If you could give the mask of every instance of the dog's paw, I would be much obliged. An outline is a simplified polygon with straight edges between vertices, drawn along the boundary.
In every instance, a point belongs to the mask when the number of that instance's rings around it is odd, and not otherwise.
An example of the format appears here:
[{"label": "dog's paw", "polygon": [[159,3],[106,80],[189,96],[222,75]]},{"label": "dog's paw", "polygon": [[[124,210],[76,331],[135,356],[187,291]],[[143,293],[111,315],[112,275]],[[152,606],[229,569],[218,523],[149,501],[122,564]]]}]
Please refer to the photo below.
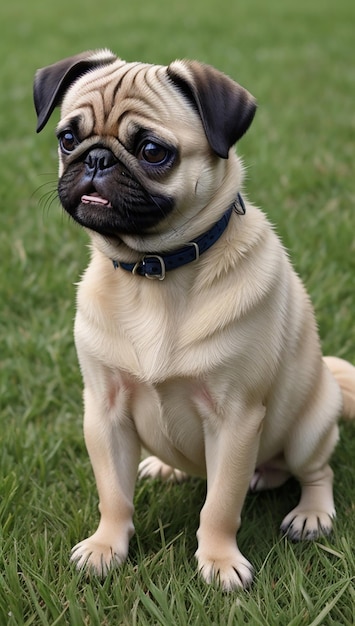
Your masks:
[{"label": "dog's paw", "polygon": [[332,521],[335,516],[335,512],[302,510],[296,506],[284,519],[280,528],[281,532],[288,537],[291,541],[314,540],[320,537],[329,535],[332,530],[333,525]]},{"label": "dog's paw", "polygon": [[290,477],[290,473],[284,470],[278,469],[266,465],[256,469],[253,476],[249,487],[250,491],[254,492],[276,488],[284,484]]},{"label": "dog's paw", "polygon": [[164,463],[158,458],[154,456],[150,456],[145,459],[139,464],[138,472],[138,476],[140,479],[147,478],[159,478],[164,481],[181,482],[188,479],[188,475],[187,474]]},{"label": "dog's paw", "polygon": [[96,574],[101,577],[105,577],[110,569],[120,565],[126,560],[128,552],[128,541],[121,540],[109,541],[106,540],[97,532],[90,537],[82,541],[73,547],[70,559],[76,566],[79,569],[87,568],[92,573]]},{"label": "dog's paw", "polygon": [[253,578],[253,570],[252,566],[249,562],[240,552],[236,546],[231,552],[230,550],[226,556],[219,556],[214,557],[210,554],[205,554],[203,550],[198,549],[194,556],[197,558],[199,572],[203,579],[208,583],[215,583],[221,587],[224,591],[231,591],[235,589],[246,589],[251,585]]}]

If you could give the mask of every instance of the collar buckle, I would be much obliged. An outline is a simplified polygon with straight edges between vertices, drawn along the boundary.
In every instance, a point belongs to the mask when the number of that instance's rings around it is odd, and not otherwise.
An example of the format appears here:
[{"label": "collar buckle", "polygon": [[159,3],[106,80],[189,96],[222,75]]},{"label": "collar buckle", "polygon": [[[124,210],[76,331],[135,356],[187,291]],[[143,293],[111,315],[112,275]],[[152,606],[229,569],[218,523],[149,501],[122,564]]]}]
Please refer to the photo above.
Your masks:
[{"label": "collar buckle", "polygon": [[238,192],[236,200],[215,224],[208,231],[201,235],[194,241],[188,242],[180,249],[163,254],[148,254],[135,263],[112,260],[115,270],[119,267],[133,274],[145,277],[151,280],[157,280],[164,281],[167,271],[173,270],[183,266],[191,262],[197,261],[203,253],[207,251],[221,236],[227,227],[233,210],[238,214],[244,215],[246,211],[245,205],[240,194]]},{"label": "collar buckle", "polygon": [[195,259],[192,260],[196,261],[199,259],[200,255],[200,250],[199,246],[197,242],[192,241],[187,243],[186,246],[191,246],[194,248],[195,252]]},{"label": "collar buckle", "polygon": [[138,274],[147,278],[151,280],[159,280],[161,281],[165,279],[166,272],[166,268],[164,260],[161,256],[157,255],[147,255],[135,264],[132,270],[132,274]]}]

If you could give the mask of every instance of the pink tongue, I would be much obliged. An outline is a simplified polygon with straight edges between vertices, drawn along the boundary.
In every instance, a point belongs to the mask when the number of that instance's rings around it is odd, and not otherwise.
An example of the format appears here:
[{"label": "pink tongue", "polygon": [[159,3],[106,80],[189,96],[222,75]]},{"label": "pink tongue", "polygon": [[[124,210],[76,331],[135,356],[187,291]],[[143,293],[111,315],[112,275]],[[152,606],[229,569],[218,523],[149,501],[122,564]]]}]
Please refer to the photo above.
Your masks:
[{"label": "pink tongue", "polygon": [[98,195],[94,194],[92,195],[83,195],[81,198],[81,202],[85,204],[99,204],[106,205],[110,204],[108,200]]}]

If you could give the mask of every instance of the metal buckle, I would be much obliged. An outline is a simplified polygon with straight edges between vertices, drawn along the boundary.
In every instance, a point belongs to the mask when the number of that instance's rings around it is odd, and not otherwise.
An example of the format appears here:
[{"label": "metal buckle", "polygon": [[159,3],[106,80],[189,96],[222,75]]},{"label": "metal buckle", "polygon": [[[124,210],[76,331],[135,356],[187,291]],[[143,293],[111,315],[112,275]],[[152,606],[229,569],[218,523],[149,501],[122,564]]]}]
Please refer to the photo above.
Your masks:
[{"label": "metal buckle", "polygon": [[189,242],[185,245],[189,246],[193,246],[195,250],[195,257],[194,261],[197,261],[199,259],[200,255],[200,250],[198,244],[195,242]]},{"label": "metal buckle", "polygon": [[[164,261],[162,257],[157,255],[148,255],[141,260],[137,262],[132,271],[132,274],[137,274],[139,266],[141,266],[143,270],[143,276],[150,280],[159,280],[161,281],[165,279],[166,271],[165,265]],[[160,265],[160,273],[158,274],[151,275],[144,271],[145,266],[148,259],[153,259],[159,261]]]}]

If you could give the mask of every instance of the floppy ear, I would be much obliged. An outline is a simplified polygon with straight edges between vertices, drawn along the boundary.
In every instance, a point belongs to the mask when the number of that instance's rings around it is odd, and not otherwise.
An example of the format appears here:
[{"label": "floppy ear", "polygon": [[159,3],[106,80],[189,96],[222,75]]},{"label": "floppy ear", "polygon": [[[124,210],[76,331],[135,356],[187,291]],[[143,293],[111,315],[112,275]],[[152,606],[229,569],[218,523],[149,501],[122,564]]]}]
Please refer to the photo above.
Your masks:
[{"label": "floppy ear", "polygon": [[65,59],[44,68],[37,70],[34,82],[34,102],[38,119],[37,128],[37,132],[40,132],[46,124],[55,107],[59,105],[66,91],[75,80],[90,70],[100,66],[114,62],[117,58],[110,50],[99,50],[85,52]]},{"label": "floppy ear", "polygon": [[230,147],[236,143],[250,126],[256,111],[256,101],[250,93],[230,78],[209,65],[202,64],[196,61],[188,61],[175,61],[168,66],[167,71],[169,77],[175,84],[189,99],[197,109],[202,121],[207,138],[214,152],[220,157],[227,158]]}]

